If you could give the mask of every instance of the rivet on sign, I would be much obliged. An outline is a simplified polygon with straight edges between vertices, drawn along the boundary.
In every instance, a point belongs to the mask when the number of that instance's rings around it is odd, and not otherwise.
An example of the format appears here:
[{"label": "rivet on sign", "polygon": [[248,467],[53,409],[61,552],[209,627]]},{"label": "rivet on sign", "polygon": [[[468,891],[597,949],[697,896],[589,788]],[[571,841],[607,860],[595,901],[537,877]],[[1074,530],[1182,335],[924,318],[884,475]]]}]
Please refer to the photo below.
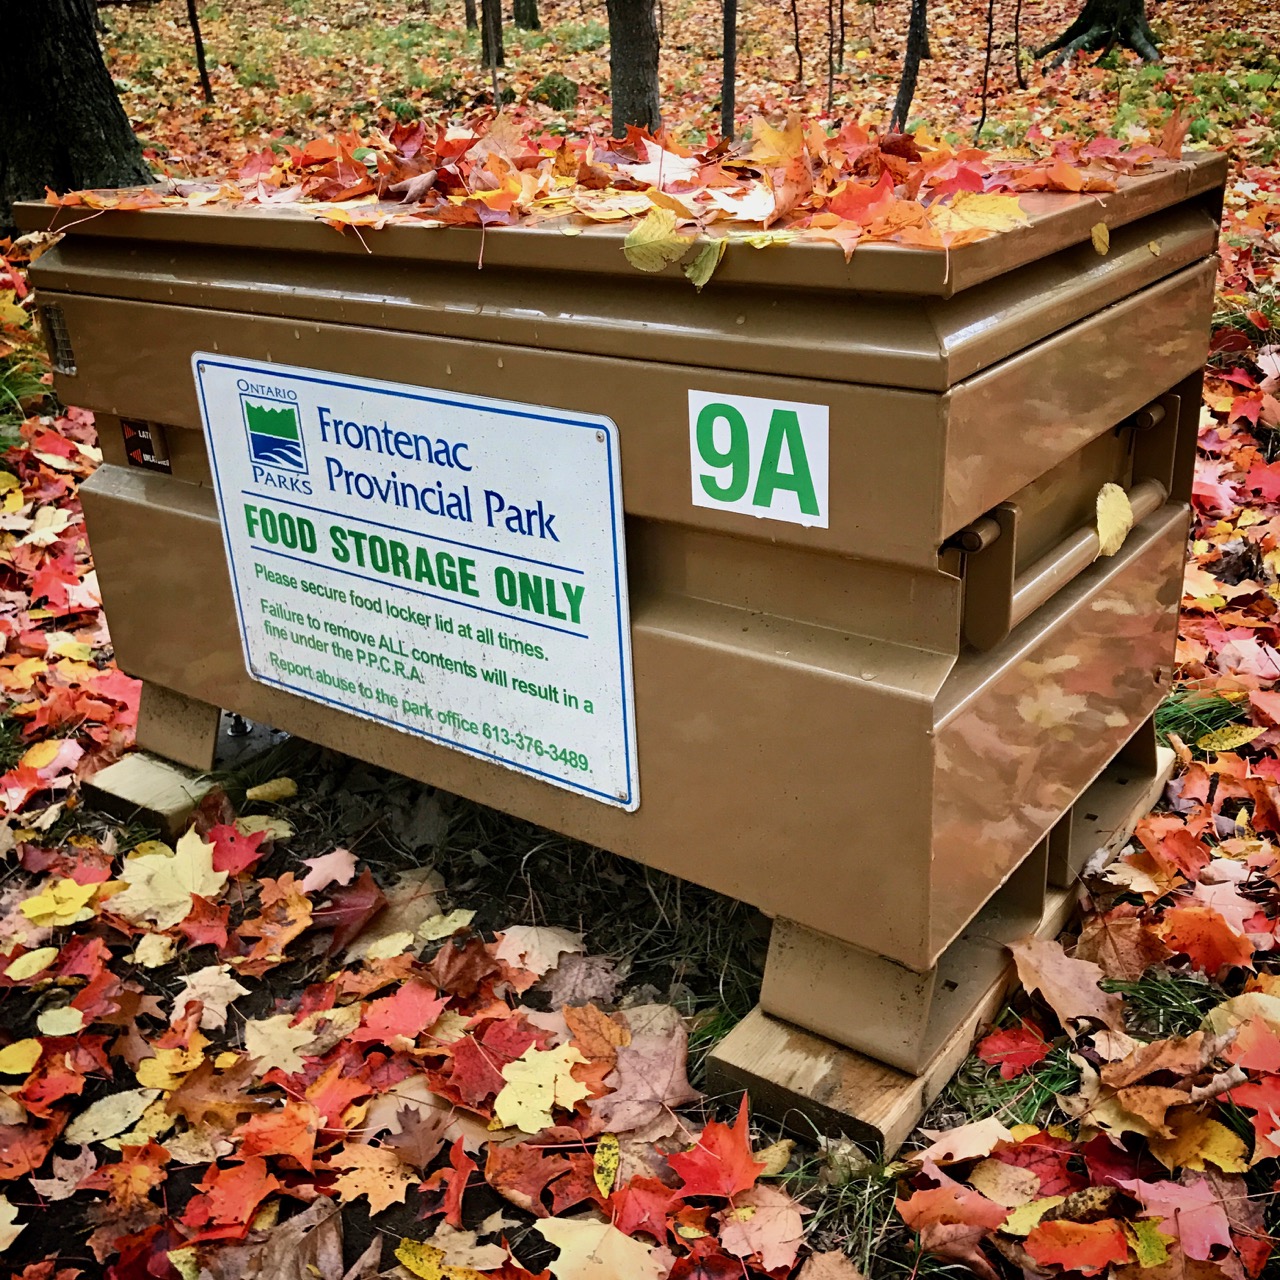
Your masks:
[{"label": "rivet on sign", "polygon": [[740,325],[744,325],[746,319],[745,315],[739,315],[736,319],[736,324]]},{"label": "rivet on sign", "polygon": [[504,361],[500,356],[497,361],[498,368],[504,368]]},{"label": "rivet on sign", "polygon": [[596,431],[596,437],[597,441],[603,443],[605,440],[605,434],[601,431]]},{"label": "rivet on sign", "polygon": [[446,364],[445,371],[447,375],[451,375],[452,370],[451,369],[451,365]]}]

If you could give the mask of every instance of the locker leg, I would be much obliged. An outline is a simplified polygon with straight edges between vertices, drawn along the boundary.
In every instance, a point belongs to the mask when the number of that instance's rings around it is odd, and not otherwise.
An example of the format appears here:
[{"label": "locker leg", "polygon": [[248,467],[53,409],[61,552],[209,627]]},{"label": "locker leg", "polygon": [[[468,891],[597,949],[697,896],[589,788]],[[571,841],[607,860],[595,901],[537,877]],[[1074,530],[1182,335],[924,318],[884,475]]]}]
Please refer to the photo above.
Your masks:
[{"label": "locker leg", "polygon": [[221,713],[218,707],[193,699],[157,684],[143,683],[136,735],[139,748],[203,773],[213,768]]},{"label": "locker leg", "polygon": [[774,922],[761,996],[761,1010],[907,1072],[919,1074],[1008,967],[1007,943],[1034,930],[1044,916],[1048,844],[1042,842],[1010,877],[932,969],[920,973],[785,919]]}]

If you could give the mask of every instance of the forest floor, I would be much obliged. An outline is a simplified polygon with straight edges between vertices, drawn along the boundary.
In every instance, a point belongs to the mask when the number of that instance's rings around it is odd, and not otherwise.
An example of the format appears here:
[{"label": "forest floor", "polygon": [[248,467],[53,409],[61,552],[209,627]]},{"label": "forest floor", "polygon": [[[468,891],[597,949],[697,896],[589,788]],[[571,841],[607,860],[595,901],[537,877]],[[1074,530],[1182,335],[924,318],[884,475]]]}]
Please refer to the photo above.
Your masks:
[{"label": "forest floor", "polygon": [[[791,1144],[737,1117],[738,1100],[699,1097],[704,1052],[754,1001],[768,925],[742,905],[341,757],[294,744],[218,780],[192,830],[173,843],[84,808],[78,784],[130,747],[138,686],[114,668],[76,491],[99,460],[90,414],[53,402],[22,269],[35,246],[9,246],[0,275],[0,689],[0,799],[8,820],[0,832],[0,1252],[22,1280],[403,1276],[567,1280],[870,1276],[1102,1274],[1125,1280],[1275,1277],[1280,1131],[1280,347],[1280,11],[1238,2],[1161,4],[1155,23],[1166,61],[1148,68],[1124,53],[1015,81],[1011,5],[1000,0],[981,144],[991,150],[1103,133],[1141,144],[1178,108],[1191,144],[1223,147],[1232,157],[1178,657],[1179,684],[1159,720],[1180,761],[1165,801],[1107,877],[1092,881],[1080,937],[1018,950],[1022,992],[965,1065],[901,1160],[887,1166],[846,1143]],[[106,10],[108,60],[155,165],[177,176],[225,174],[268,147],[487,108],[493,92],[460,5],[247,0],[201,8],[217,103],[201,104],[181,0]],[[801,67],[787,5],[741,5],[739,115],[883,125],[896,86],[906,4],[847,6],[843,55],[830,78],[828,5],[799,3]],[[543,1],[541,32],[508,32],[503,109],[547,133],[600,128],[608,73],[604,6]],[[912,122],[964,146],[983,117],[984,8],[932,5],[931,43]],[[663,99],[674,145],[701,146],[719,119],[719,23],[714,5],[664,3]],[[1023,47],[1055,35],[1073,16],[1060,4],[1025,5]]]}]

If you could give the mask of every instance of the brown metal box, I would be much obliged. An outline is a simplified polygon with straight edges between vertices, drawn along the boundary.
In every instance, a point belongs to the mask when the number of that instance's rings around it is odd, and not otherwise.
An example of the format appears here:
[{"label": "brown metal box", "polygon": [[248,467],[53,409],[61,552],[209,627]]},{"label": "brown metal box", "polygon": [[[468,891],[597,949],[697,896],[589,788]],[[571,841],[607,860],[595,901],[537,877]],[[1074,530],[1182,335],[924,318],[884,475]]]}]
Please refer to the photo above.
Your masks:
[{"label": "brown metal box", "polygon": [[[1201,369],[1206,354],[1223,160],[1208,156],[1133,180],[1109,197],[1029,195],[1030,225],[944,254],[885,245],[861,247],[847,265],[831,246],[732,247],[714,281],[699,295],[674,270],[646,277],[626,264],[616,230],[515,229],[488,235],[480,272],[471,233],[397,226],[354,240],[299,216],[185,210],[111,214],[73,223],[32,271],[57,349],[59,395],[99,413],[105,464],[81,491],[119,664],[148,683],[140,738],[158,743],[165,706],[194,715],[200,734],[167,738],[169,751],[206,752],[210,730],[199,704],[227,707],[742,898],[781,919],[770,969],[782,975],[788,939],[824,937],[869,969],[927,1002],[938,959],[1022,866],[1021,900],[1043,892],[1043,863],[1026,860],[1151,715],[1170,680]],[[249,678],[242,654],[191,362],[197,351],[611,418],[620,444],[640,804],[630,812]],[[690,392],[823,407],[828,415],[829,473],[825,528],[692,504]],[[1128,489],[1139,520],[1117,555],[1095,561],[1094,499],[1106,481]],[[806,1025],[910,1067],[933,1033],[890,1036],[812,1015]],[[1089,236],[1097,221],[1110,226],[1110,252],[1100,257]]]}]

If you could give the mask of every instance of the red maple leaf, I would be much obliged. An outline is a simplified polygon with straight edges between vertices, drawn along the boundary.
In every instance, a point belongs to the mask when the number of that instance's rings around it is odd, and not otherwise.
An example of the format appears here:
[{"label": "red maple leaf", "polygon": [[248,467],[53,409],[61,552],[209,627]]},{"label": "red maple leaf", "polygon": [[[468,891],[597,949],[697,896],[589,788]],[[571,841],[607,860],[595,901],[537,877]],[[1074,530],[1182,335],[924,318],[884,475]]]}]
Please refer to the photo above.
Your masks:
[{"label": "red maple leaf", "polygon": [[1227,967],[1253,968],[1253,946],[1247,937],[1234,931],[1222,915],[1212,907],[1195,905],[1175,907],[1167,910],[1158,928],[1161,938],[1171,951],[1188,956],[1194,967],[1213,978]]},{"label": "red maple leaf", "polygon": [[280,1110],[253,1116],[232,1135],[240,1140],[238,1155],[243,1159],[259,1156],[290,1156],[304,1169],[310,1171],[313,1167],[314,1151],[319,1125],[319,1117],[316,1107],[310,1103],[288,1100]]},{"label": "red maple leaf", "polygon": [[207,840],[213,844],[212,863],[214,871],[236,875],[250,867],[262,857],[264,851],[260,848],[265,838],[265,832],[258,831],[245,835],[229,824],[217,824],[208,831]]},{"label": "red maple leaf", "polygon": [[1011,1080],[1018,1077],[1031,1067],[1044,1059],[1050,1051],[1050,1047],[1034,1024],[1025,1023],[1018,1027],[993,1032],[980,1041],[975,1050],[979,1058],[990,1065],[998,1065],[1002,1079]]},{"label": "red maple leaf", "polygon": [[246,1228],[259,1204],[282,1185],[268,1170],[264,1160],[255,1156],[227,1169],[211,1166],[196,1191],[203,1193],[192,1198],[181,1220],[187,1225],[201,1227],[211,1224],[245,1224]]},{"label": "red maple leaf", "polygon": [[751,1147],[745,1094],[732,1127],[714,1120],[708,1123],[695,1146],[688,1151],[671,1155],[668,1162],[682,1180],[681,1194],[685,1196],[706,1195],[729,1198],[752,1187],[767,1165],[754,1160]]},{"label": "red maple leaf", "polygon": [[327,893],[328,906],[314,911],[312,919],[316,927],[333,929],[333,936],[329,949],[331,954],[345,949],[368,923],[384,908],[387,900],[366,867],[351,885],[335,887]]},{"label": "red maple leaf", "polygon": [[489,1054],[470,1036],[466,1036],[451,1045],[451,1069],[447,1079],[442,1081],[440,1090],[443,1095],[473,1110],[485,1108],[506,1082],[500,1073],[501,1060],[495,1063],[493,1055]]},{"label": "red maple leaf", "polygon": [[462,1228],[462,1200],[471,1175],[479,1168],[466,1152],[462,1138],[456,1138],[450,1149],[450,1168],[438,1170],[423,1181],[419,1189],[424,1192],[444,1188],[444,1195],[434,1212],[444,1212],[446,1223],[455,1228]]},{"label": "red maple leaf", "polygon": [[449,1002],[449,996],[442,996],[429,984],[419,981],[412,981],[404,984],[391,996],[372,1001],[366,1006],[361,1024],[351,1035],[351,1040],[357,1043],[376,1041],[390,1045],[398,1036],[413,1040],[436,1021]]},{"label": "red maple leaf", "polygon": [[568,1163],[563,1156],[522,1142],[511,1146],[487,1145],[484,1177],[489,1184],[513,1204],[540,1217],[550,1216],[540,1199],[547,1184],[567,1171]]},{"label": "red maple leaf", "polygon": [[1056,1264],[1069,1271],[1078,1271],[1085,1275],[1095,1275],[1110,1265],[1123,1263],[1128,1259],[1129,1247],[1122,1225],[1114,1219],[1104,1219],[1096,1222],[1083,1223],[1061,1220],[1040,1223],[1032,1231],[1024,1244],[1029,1255],[1042,1266]]},{"label": "red maple leaf", "polygon": [[667,1238],[667,1214],[680,1199],[678,1194],[658,1179],[637,1174],[624,1186],[614,1191],[609,1201],[613,1225],[629,1236],[643,1230],[661,1245]]},{"label": "red maple leaf", "polygon": [[192,946],[213,945],[221,952],[227,948],[230,904],[218,904],[197,894],[191,894],[192,910],[176,927],[189,940]]}]

